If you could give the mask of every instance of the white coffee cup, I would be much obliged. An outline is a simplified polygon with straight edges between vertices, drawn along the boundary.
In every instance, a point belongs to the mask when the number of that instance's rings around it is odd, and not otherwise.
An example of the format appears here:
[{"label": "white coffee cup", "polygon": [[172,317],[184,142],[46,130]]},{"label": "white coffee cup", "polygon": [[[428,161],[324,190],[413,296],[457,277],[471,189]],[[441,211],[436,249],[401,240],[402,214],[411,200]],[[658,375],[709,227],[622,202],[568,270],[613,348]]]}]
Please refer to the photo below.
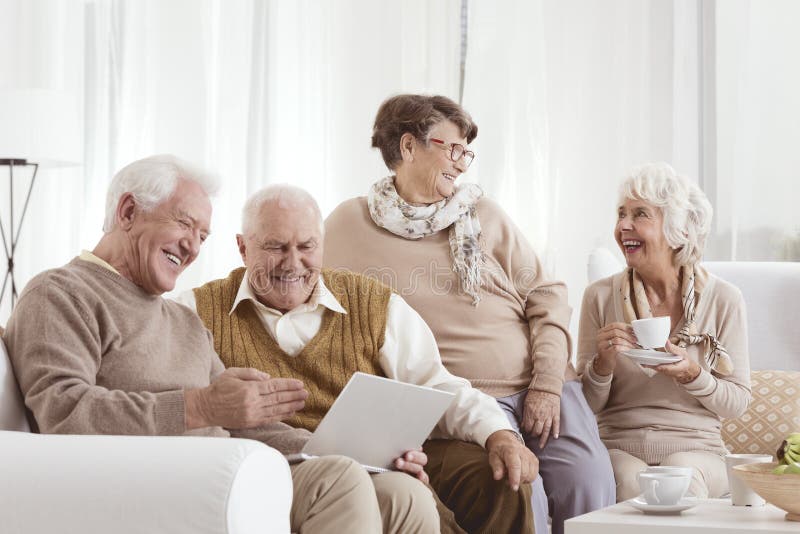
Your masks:
[{"label": "white coffee cup", "polygon": [[765,500],[751,489],[734,471],[732,466],[745,464],[770,462],[774,460],[771,455],[759,454],[728,454],[725,458],[726,467],[730,490],[732,504],[735,506],[761,506],[765,505]]},{"label": "white coffee cup", "polygon": [[635,320],[631,323],[638,343],[642,348],[646,349],[661,348],[665,346],[669,337],[671,324],[669,316],[662,316]]},{"label": "white coffee cup", "polygon": [[651,505],[675,505],[684,495],[687,490],[692,477],[684,473],[656,472],[645,472],[638,473],[638,482],[646,502]]},{"label": "white coffee cup", "polygon": [[667,466],[660,465],[658,466],[648,466],[644,472],[649,473],[666,473],[683,475],[687,476],[690,480],[693,475],[694,471],[693,467]]},{"label": "white coffee cup", "polygon": [[664,473],[681,475],[687,477],[686,482],[686,487],[684,490],[684,495],[687,495],[688,488],[691,484],[691,480],[693,476],[694,469],[690,467],[670,466],[659,465],[657,466],[648,466],[644,472],[649,473]]}]

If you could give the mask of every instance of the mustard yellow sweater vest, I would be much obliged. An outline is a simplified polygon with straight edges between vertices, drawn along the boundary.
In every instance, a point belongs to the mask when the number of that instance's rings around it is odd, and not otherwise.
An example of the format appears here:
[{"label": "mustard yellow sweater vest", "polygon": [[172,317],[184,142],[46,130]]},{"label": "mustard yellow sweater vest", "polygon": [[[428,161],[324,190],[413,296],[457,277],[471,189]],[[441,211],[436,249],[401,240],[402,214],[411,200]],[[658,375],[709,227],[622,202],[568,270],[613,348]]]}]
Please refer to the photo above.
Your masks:
[{"label": "mustard yellow sweater vest", "polygon": [[213,336],[215,348],[226,367],[254,367],[277,377],[296,378],[302,380],[309,393],[304,410],[285,422],[293,426],[314,430],[355,371],[384,376],[378,361],[379,350],[384,341],[387,311],[391,289],[371,279],[351,272],[323,270],[322,276],[327,287],[347,312],[343,315],[326,308],[319,333],[294,357],[285,353],[264,327],[251,301],[241,302],[233,313],[229,314],[245,272],[243,267],[231,272],[227,278],[212,281],[194,290],[197,312]]}]

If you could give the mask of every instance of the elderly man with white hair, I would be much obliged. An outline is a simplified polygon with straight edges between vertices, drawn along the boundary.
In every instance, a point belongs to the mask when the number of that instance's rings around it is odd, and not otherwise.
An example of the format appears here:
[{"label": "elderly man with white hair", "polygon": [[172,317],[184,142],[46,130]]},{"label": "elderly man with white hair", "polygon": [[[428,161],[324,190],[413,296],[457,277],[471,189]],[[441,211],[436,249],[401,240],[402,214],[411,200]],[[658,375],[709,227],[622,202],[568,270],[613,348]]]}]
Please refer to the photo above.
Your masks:
[{"label": "elderly man with white hair", "polygon": [[[216,179],[171,156],[154,156],[129,164],[114,177],[108,192],[104,234],[92,252],[84,251],[67,265],[41,273],[24,288],[4,336],[25,401],[41,433],[140,435],[191,435],[227,437],[248,428],[259,428],[247,435],[269,443],[279,442],[290,428],[279,422],[302,408],[308,394],[299,380],[272,377],[252,368],[224,368],[202,323],[191,310],[160,295],[173,289],[178,276],[195,260],[210,230],[211,207],[209,196],[216,188]],[[381,518],[369,478],[353,459],[327,456],[292,469],[295,492],[290,518],[293,531],[372,532],[381,530]]]},{"label": "elderly man with white hair", "polygon": [[[701,189],[663,162],[635,168],[620,188],[614,237],[627,262],[626,270],[588,286],[584,294],[579,328],[578,365],[586,398],[597,417],[601,437],[610,454],[617,485],[617,500],[626,500],[640,493],[636,474],[653,464],[694,468],[690,490],[696,497],[719,497],[729,491],[724,456],[727,452],[720,435],[721,418],[736,418],[745,411],[751,398],[745,305],[739,289],[707,272],[699,263],[711,223],[712,207]],[[634,320],[661,316],[669,318],[671,335],[665,349],[680,359],[673,363],[645,367],[626,355],[641,349],[630,325]]]},{"label": "elderly man with white hair", "polygon": [[[494,399],[471,387],[468,381],[451,375],[442,365],[433,334],[419,315],[398,295],[371,278],[343,270],[322,270],[324,222],[316,202],[306,191],[285,184],[265,188],[249,198],[243,211],[243,229],[236,239],[245,267],[233,270],[227,278],[214,280],[181,297],[183,302],[194,308],[213,335],[215,347],[226,366],[253,367],[275,376],[301,379],[309,393],[305,408],[286,421],[297,429],[295,446],[284,449],[285,453],[298,452],[355,371],[359,371],[453,392],[457,395],[434,432],[439,446],[430,446],[438,452],[450,447],[460,450],[460,462],[443,462],[436,452],[429,458],[424,451],[409,451],[395,462],[399,471],[371,476],[384,517],[384,531],[388,530],[385,503],[399,491],[414,494],[415,512],[421,506],[433,506],[434,499],[423,483],[429,480],[443,502],[458,492],[471,507],[461,515],[468,521],[457,527],[450,512],[439,503],[443,529],[478,531],[489,516],[507,532],[531,531],[530,483],[539,468],[535,457],[525,446]],[[437,531],[429,522],[405,525],[404,532]]]}]

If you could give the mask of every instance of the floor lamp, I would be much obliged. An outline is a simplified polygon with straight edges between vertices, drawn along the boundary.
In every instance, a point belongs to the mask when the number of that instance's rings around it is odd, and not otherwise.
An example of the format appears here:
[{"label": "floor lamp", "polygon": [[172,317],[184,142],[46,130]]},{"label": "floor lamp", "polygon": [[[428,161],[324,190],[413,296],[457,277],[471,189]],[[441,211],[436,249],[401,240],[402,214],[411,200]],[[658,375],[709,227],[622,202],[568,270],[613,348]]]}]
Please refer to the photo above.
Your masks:
[{"label": "floor lamp", "polygon": [[[15,257],[26,215],[40,168],[57,167],[80,164],[81,157],[82,131],[77,98],[71,93],[39,89],[0,89],[0,197],[7,182],[8,200],[8,211],[6,216],[0,207],[0,237],[6,261],[6,270],[0,289],[0,306],[8,298],[12,311],[21,288],[15,275]],[[15,188],[19,190],[21,175],[29,175],[30,179],[21,210],[15,204]],[[3,266],[0,260],[0,277]]]},{"label": "floor lamp", "polygon": [[[7,270],[0,291],[0,303],[2,303],[5,296],[7,287],[9,287],[12,310],[17,298],[17,287],[14,272],[14,254],[19,238],[20,233],[33,189],[38,168],[38,163],[29,163],[24,159],[0,159],[0,168],[8,167],[9,199],[9,227],[7,236],[1,217],[0,221],[0,233],[7,262]],[[14,168],[21,168],[32,167],[32,174],[25,200],[19,220],[15,226],[14,195]]]}]

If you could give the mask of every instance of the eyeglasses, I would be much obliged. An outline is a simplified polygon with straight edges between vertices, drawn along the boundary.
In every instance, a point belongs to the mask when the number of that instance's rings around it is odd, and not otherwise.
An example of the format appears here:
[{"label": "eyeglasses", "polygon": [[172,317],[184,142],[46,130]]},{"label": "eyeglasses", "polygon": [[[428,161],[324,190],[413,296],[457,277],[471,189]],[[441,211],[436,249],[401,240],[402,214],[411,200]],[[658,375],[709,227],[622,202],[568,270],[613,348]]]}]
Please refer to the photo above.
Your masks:
[{"label": "eyeglasses", "polygon": [[458,162],[463,157],[465,165],[469,168],[475,157],[475,152],[468,150],[460,144],[456,143],[445,143],[443,140],[435,138],[430,138],[430,141],[442,145],[443,148],[447,149],[448,144],[450,147],[450,159],[454,162]]}]

